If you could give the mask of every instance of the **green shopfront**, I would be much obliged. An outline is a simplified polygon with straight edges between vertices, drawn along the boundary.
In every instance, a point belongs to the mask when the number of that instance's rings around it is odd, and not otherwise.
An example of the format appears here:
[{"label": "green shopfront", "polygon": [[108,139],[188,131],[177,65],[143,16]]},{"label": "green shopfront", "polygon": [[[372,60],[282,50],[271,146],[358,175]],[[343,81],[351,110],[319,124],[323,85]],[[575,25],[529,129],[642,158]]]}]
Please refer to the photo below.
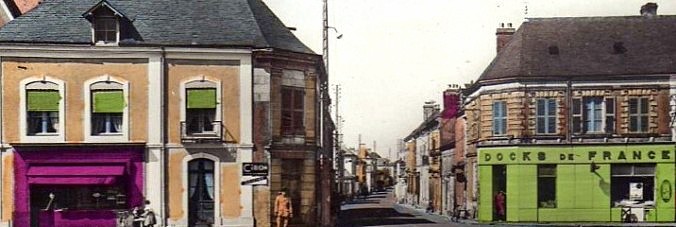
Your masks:
[{"label": "green shopfront", "polygon": [[[479,222],[503,220],[510,222],[618,222],[630,219],[647,222],[674,222],[675,218],[674,186],[676,153],[673,144],[634,144],[597,146],[583,145],[565,145],[494,147],[479,149]],[[506,195],[499,199],[497,195],[500,190]],[[505,207],[504,212],[497,212],[501,207]]]}]

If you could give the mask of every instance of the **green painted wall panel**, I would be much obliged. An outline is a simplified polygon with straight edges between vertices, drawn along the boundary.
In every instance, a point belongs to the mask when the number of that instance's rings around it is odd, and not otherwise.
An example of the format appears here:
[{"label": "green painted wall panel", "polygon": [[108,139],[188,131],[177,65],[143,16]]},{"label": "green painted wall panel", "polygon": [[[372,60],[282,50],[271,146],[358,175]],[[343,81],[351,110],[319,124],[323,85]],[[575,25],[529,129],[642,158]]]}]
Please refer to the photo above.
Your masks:
[{"label": "green painted wall panel", "polygon": [[646,209],[645,218],[647,222],[656,222],[657,220],[657,213],[655,209]]},{"label": "green painted wall panel", "polygon": [[492,193],[492,166],[478,166],[479,182],[479,205],[478,220],[481,222],[488,222],[492,221],[493,210]]},{"label": "green painted wall panel", "polygon": [[[610,205],[610,164],[598,164],[600,168],[595,171],[595,173],[591,173],[588,168],[587,173],[592,175],[592,204],[592,208],[601,208],[608,209]],[[587,165],[581,165],[587,168],[590,167]]]},{"label": "green painted wall panel", "polygon": [[536,146],[522,147],[500,148],[479,148],[478,165],[497,164],[588,164],[593,161],[598,164],[605,163],[674,163],[676,155],[673,145],[656,144],[658,145],[614,145],[592,146],[576,145],[578,146]]},{"label": "green painted wall panel", "polygon": [[656,189],[655,194],[656,206],[659,208],[674,208],[675,203],[674,200],[674,173],[675,167],[673,163],[666,163],[662,164],[656,164],[656,178],[655,185]]},{"label": "green painted wall panel", "polygon": [[574,165],[557,165],[557,183],[556,190],[557,208],[575,208],[575,190],[573,190],[575,187],[575,169]]},{"label": "green painted wall panel", "polygon": [[575,195],[573,198],[569,198],[575,200],[575,208],[580,209],[591,209],[593,200],[594,194],[592,194],[593,178],[592,179],[593,173],[590,172],[589,165],[574,165],[575,173],[575,183],[574,187]]},{"label": "green painted wall panel", "polygon": [[[519,208],[526,209],[537,209],[537,165],[520,165],[520,171],[521,179],[519,187],[520,197],[519,204]],[[535,220],[535,217],[531,218]]]},{"label": "green painted wall panel", "polygon": [[663,208],[658,208],[656,209],[657,217],[657,221],[660,222],[674,222],[674,216],[675,210],[673,209],[667,208],[661,209]]},{"label": "green painted wall panel", "polygon": [[512,222],[519,222],[518,212],[520,196],[521,192],[519,187],[521,183],[523,177],[520,173],[521,165],[508,165],[506,168],[507,181],[506,192],[506,196],[507,200],[506,204],[507,210],[507,221]]}]

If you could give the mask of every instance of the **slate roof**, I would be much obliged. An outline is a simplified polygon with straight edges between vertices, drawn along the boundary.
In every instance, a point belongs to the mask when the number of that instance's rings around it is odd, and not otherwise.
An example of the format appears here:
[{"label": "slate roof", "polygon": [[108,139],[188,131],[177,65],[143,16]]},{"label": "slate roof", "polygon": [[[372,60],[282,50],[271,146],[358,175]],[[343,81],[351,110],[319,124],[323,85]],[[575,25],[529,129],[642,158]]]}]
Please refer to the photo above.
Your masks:
[{"label": "slate roof", "polygon": [[[113,7],[123,13],[125,17],[121,24],[125,32],[122,36],[119,46],[199,46],[273,48],[302,53],[315,54],[312,50],[299,41],[261,0],[128,0],[105,0]],[[0,29],[0,42],[7,43],[83,44],[91,44],[91,23],[82,15],[102,0],[45,0],[36,8],[10,22]]]},{"label": "slate roof", "polygon": [[[506,46],[493,60],[477,81],[481,84],[493,84],[511,80],[556,79],[601,79],[619,75],[643,75],[675,73],[676,69],[676,16],[660,16],[651,18],[640,16],[610,17],[535,18],[523,23]],[[550,54],[549,47],[555,46],[559,49],[558,54]],[[615,45],[626,51],[616,51]]]}]

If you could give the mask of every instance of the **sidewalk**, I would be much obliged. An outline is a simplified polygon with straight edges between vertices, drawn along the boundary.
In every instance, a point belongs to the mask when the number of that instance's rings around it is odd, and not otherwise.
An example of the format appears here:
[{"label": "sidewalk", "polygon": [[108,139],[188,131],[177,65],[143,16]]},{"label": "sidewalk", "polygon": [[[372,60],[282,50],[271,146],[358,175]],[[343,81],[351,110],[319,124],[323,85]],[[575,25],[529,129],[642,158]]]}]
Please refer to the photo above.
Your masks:
[{"label": "sidewalk", "polygon": [[425,209],[416,208],[406,204],[401,204],[395,203],[394,206],[395,210],[402,212],[415,214],[416,216],[420,216],[425,218],[436,223],[454,224],[475,225],[479,225],[475,220],[461,219],[456,222],[452,222],[450,218],[446,216],[438,214],[432,213],[427,213]]}]

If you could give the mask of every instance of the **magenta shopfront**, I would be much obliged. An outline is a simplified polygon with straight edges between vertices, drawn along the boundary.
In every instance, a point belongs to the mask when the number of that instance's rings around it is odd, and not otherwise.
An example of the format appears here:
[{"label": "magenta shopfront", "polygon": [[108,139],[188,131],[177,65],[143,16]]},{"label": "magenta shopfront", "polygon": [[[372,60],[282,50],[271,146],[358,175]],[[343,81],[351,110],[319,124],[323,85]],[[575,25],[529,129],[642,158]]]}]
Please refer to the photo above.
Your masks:
[{"label": "magenta shopfront", "polygon": [[68,226],[72,227],[83,226],[112,227],[116,225],[118,211],[128,210],[143,203],[143,160],[144,146],[119,145],[121,146],[51,147],[15,146],[16,155],[15,166],[15,226]]}]

